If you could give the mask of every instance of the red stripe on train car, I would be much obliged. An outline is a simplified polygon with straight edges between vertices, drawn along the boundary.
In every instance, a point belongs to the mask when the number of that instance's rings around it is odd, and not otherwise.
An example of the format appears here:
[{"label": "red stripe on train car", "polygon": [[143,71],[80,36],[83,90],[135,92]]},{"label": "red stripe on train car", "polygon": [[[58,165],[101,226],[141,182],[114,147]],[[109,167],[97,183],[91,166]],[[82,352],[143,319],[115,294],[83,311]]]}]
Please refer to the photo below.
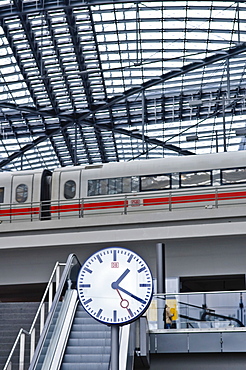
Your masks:
[{"label": "red stripe on train car", "polygon": [[246,197],[246,191],[240,191],[242,192],[237,192],[223,193],[219,193],[218,195],[218,199],[223,200],[232,199],[230,198],[235,199],[242,199]]},{"label": "red stripe on train car", "polygon": [[154,205],[169,204],[169,202],[173,204],[178,203],[198,202],[203,201],[213,201],[216,199],[215,194],[199,194],[197,195],[187,195],[179,196],[163,197],[148,199],[144,199],[143,201],[143,205],[146,206]]},{"label": "red stripe on train car", "polygon": [[15,216],[26,215],[30,215],[39,214],[40,210],[39,206],[34,208],[30,208],[8,209],[0,209],[0,217],[3,216]]},{"label": "red stripe on train car", "polygon": [[180,196],[162,197],[157,198],[145,199],[143,201],[143,205],[146,206],[166,204],[169,204],[169,201],[171,204],[182,203],[196,202],[209,201],[215,201],[216,199],[220,200],[241,199],[246,198],[246,191],[242,191],[244,192],[236,192],[220,193],[216,194],[214,193],[210,194],[206,194],[186,195]]},{"label": "red stripe on train car", "polygon": [[81,204],[71,204],[65,205],[67,204],[63,204],[61,205],[55,206],[51,206],[51,211],[52,213],[61,212],[70,212],[79,211],[81,208]]},{"label": "red stripe on train car", "polygon": [[89,203],[83,204],[83,209],[85,210],[102,209],[118,208],[122,208],[128,206],[128,202],[124,200],[120,201],[114,201],[104,202],[96,203],[98,202],[93,203]]},{"label": "red stripe on train car", "polygon": [[124,207],[128,205],[128,202],[127,202],[123,200],[121,201],[95,202],[91,203],[67,205],[55,206],[51,206],[51,213],[64,212],[71,212],[83,210],[85,211],[90,210],[107,209],[116,208],[120,208]]}]

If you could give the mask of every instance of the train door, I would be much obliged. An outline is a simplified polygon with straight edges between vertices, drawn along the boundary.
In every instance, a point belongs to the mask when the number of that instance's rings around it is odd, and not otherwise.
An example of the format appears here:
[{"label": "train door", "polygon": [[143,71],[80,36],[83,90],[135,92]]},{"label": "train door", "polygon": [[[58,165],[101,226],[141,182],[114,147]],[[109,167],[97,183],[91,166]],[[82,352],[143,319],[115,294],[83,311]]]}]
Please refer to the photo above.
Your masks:
[{"label": "train door", "polygon": [[12,178],[11,195],[12,199],[11,200],[12,209],[11,207],[11,220],[18,220],[20,219],[32,221],[34,219],[39,219],[40,205],[39,197],[38,199],[34,192],[34,174],[14,174]]},{"label": "train door", "polygon": [[81,203],[80,182],[81,184],[81,169],[72,168],[68,170],[66,169],[61,169],[53,174],[53,180],[52,185],[54,189],[52,196],[52,207],[51,205],[52,218],[60,218],[73,216],[76,217],[80,217]]},{"label": "train door", "polygon": [[10,216],[11,206],[10,207],[11,199],[11,179],[12,177],[10,172],[1,172],[0,177],[0,223],[3,222],[8,221],[10,220]]},{"label": "train door", "polygon": [[50,220],[51,217],[50,210],[51,192],[52,176],[51,172],[48,170],[44,170],[44,171],[41,178],[40,200],[41,206],[40,215],[40,219],[43,220]]}]

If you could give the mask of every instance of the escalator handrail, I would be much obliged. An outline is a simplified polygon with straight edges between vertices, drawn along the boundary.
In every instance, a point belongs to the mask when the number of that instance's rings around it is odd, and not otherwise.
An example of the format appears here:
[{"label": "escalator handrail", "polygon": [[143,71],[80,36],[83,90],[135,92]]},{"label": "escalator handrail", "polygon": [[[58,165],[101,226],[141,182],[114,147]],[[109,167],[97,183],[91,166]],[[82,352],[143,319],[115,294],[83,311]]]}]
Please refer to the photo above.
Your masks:
[{"label": "escalator handrail", "polygon": [[40,337],[36,348],[30,365],[28,370],[35,370],[35,367],[40,354],[43,347],[44,342],[50,326],[59,301],[66,282],[67,282],[67,278],[72,264],[73,259],[76,259],[79,265],[81,266],[80,262],[75,254],[70,254],[67,259],[67,261],[61,277],[60,282],[58,287],[48,315],[42,332]]},{"label": "escalator handrail", "polygon": [[[222,318],[230,321],[234,321],[238,323],[240,327],[245,327],[242,322],[238,319],[228,316],[226,316],[218,314],[207,312],[206,312],[204,317],[207,316],[213,316],[218,318]],[[207,321],[203,318],[199,319],[200,318],[194,318],[186,315],[180,314],[179,313],[179,317],[182,318],[194,321],[196,321],[202,322]]]},{"label": "escalator handrail", "polygon": [[[197,308],[202,310],[203,308],[204,310],[204,307],[195,305],[193,304],[188,303],[179,301],[179,304],[181,304],[185,306]],[[216,311],[213,309],[208,309],[209,311],[214,312]]]},{"label": "escalator handrail", "polygon": [[202,315],[201,317],[201,321],[206,321],[205,318],[207,316],[213,316],[218,318],[222,318],[226,320],[233,321],[237,322],[238,323],[240,327],[245,327],[245,326],[239,319],[232,317],[219,314],[213,313],[212,313],[206,310]]},{"label": "escalator handrail", "polygon": [[223,319],[237,322],[240,327],[245,327],[245,326],[239,319],[232,317],[219,314],[216,314],[214,309],[208,309],[208,308],[205,310],[204,307],[199,306],[183,302],[178,302],[186,306],[197,308],[205,311],[202,313],[201,319],[192,318],[188,316],[183,315],[179,315],[180,317],[185,318],[186,318],[197,321],[206,321],[206,316],[213,316],[219,318],[223,318]]}]

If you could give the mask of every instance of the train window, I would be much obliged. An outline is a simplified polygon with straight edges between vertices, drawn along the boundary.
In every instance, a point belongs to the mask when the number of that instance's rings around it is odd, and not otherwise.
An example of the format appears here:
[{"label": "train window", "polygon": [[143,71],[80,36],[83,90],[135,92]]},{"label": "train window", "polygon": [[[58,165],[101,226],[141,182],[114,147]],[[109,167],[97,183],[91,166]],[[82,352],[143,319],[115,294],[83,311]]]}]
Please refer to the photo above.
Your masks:
[{"label": "train window", "polygon": [[115,194],[122,193],[122,178],[112,178],[108,179],[108,194]]},{"label": "train window", "polygon": [[138,192],[139,190],[139,177],[135,176],[131,176],[133,177],[129,177],[121,178],[123,177],[106,179],[92,180],[88,180],[88,196],[95,196],[99,195],[116,194],[125,193]]},{"label": "train window", "polygon": [[170,177],[169,175],[156,175],[154,176],[142,176],[141,179],[141,191],[157,190],[170,189],[171,186]]},{"label": "train window", "polygon": [[180,173],[180,187],[187,187],[206,186],[211,186],[212,184],[212,175],[211,171],[201,171],[199,172],[194,172],[184,173]]},{"label": "train window", "polygon": [[99,181],[95,180],[88,180],[88,196],[92,196],[99,195],[98,188],[99,190]]},{"label": "train window", "polygon": [[246,181],[246,168],[235,168],[237,169],[233,169],[221,170],[221,184],[230,184],[241,183],[245,183]]},{"label": "train window", "polygon": [[139,177],[135,176],[132,176],[131,179],[131,192],[139,192],[140,188],[140,181]]},{"label": "train window", "polygon": [[16,202],[20,203],[24,203],[27,200],[28,196],[28,186],[25,184],[21,184],[16,187],[16,194],[15,196]]},{"label": "train window", "polygon": [[69,180],[65,182],[64,187],[64,195],[65,199],[73,199],[75,197],[76,191],[76,184],[74,180]]},{"label": "train window", "polygon": [[123,184],[122,182],[123,188],[123,193],[131,193],[132,191],[132,178],[130,177],[125,177],[121,180],[123,180]]},{"label": "train window", "polygon": [[4,187],[0,187],[0,203],[3,203],[4,201]]},{"label": "train window", "polygon": [[97,181],[98,183],[98,189],[97,187],[98,194],[96,195],[107,195],[108,193],[108,180],[106,179],[102,179]]}]

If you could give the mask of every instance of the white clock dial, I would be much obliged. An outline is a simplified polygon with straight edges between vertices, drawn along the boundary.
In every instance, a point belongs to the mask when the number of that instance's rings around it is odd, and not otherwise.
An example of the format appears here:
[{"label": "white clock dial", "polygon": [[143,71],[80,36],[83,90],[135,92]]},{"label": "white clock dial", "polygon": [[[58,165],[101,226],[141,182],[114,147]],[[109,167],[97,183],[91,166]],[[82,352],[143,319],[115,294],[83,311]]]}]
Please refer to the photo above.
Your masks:
[{"label": "white clock dial", "polygon": [[115,324],[122,325],[133,321],[143,314],[148,307],[152,298],[153,290],[153,279],[149,268],[145,261],[137,254],[127,249],[118,247],[114,247],[101,250],[89,257],[83,265],[78,275],[77,284],[77,288],[80,301],[85,310],[93,317],[99,321],[110,325]]}]

